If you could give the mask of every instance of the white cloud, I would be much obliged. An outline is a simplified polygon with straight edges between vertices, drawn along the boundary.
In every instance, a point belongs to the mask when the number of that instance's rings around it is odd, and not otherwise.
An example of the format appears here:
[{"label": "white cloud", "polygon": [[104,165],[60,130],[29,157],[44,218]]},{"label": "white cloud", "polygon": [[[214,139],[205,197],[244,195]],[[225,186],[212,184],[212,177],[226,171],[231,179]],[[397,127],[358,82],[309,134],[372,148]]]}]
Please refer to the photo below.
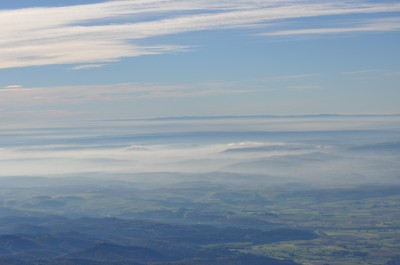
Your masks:
[{"label": "white cloud", "polygon": [[[143,44],[143,40],[148,38],[193,31],[258,26],[264,23],[277,22],[283,19],[291,19],[321,16],[400,11],[400,3],[381,2],[377,3],[358,1],[351,2],[343,0],[331,1],[322,3],[315,0],[293,1],[271,0],[264,1],[248,0],[234,0],[230,1],[222,0],[172,0],[168,1],[158,0],[115,0],[101,3],[75,6],[59,7],[30,8],[0,11],[0,59],[0,68],[5,68],[57,64],[94,64],[115,61],[125,57],[129,57],[185,50],[189,47],[167,44],[149,45]],[[374,30],[394,30],[398,28],[387,25]],[[331,29],[332,33],[339,30]]]},{"label": "white cloud", "polygon": [[70,68],[73,70],[88,70],[93,69],[100,68],[104,66],[104,64],[87,64],[85,65],[80,65]]},{"label": "white cloud", "polygon": [[24,87],[21,85],[9,85],[2,88],[2,89],[6,90],[19,89]]},{"label": "white cloud", "polygon": [[317,28],[307,29],[285,30],[265,33],[261,35],[272,36],[278,36],[301,35],[331,34],[356,33],[371,32],[375,32],[396,31],[400,30],[400,18],[391,18],[389,19],[380,19],[368,20],[352,24],[345,27],[337,27]]}]

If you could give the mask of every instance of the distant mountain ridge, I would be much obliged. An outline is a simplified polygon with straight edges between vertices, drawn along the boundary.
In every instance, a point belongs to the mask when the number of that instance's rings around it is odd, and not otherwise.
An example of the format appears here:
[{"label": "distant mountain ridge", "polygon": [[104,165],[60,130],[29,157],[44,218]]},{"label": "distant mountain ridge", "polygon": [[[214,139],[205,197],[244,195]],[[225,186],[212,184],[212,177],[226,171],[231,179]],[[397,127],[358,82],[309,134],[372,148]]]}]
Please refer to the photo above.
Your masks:
[{"label": "distant mountain ridge", "polygon": [[[323,114],[310,114],[288,115],[240,115],[234,116],[236,115],[216,116],[170,116],[160,117],[144,118],[122,119],[114,119],[111,121],[161,121],[196,120],[210,120],[233,119],[271,119],[294,118],[340,118],[338,117],[344,118],[349,117],[347,118],[368,117],[400,117],[400,114],[327,114],[321,113]],[[101,121],[107,121],[106,119]]]}]

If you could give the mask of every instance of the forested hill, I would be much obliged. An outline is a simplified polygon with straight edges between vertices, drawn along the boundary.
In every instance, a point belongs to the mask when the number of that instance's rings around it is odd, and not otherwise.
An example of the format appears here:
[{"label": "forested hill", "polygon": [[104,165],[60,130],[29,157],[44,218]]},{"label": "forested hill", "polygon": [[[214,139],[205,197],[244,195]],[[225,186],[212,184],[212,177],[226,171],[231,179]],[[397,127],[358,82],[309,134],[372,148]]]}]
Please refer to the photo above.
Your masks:
[{"label": "forested hill", "polygon": [[[315,234],[307,231],[292,229],[282,229],[267,231],[255,229],[229,228],[218,228],[207,225],[175,225],[151,221],[126,220],[114,218],[92,218],[70,219],[56,217],[50,218],[6,218],[0,220],[0,226],[9,228],[9,232],[15,233],[0,235],[0,264],[14,265],[44,265],[63,264],[74,265],[83,264],[87,265],[96,264],[133,265],[156,264],[237,264],[256,265],[260,264],[281,265],[294,265],[294,262],[275,259],[268,257],[242,253],[235,249],[235,244],[264,244],[289,240],[301,240],[315,238]],[[19,228],[23,228],[24,234],[18,233]]]}]

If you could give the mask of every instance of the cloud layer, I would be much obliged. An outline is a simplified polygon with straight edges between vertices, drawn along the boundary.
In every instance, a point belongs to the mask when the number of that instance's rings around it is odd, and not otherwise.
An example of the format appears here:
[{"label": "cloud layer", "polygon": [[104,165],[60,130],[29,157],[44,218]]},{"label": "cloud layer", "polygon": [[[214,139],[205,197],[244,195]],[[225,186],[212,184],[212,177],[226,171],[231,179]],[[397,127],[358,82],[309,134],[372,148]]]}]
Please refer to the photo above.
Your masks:
[{"label": "cloud layer", "polygon": [[[135,173],[152,172],[170,172],[193,173],[223,172],[269,176],[298,182],[303,181],[355,182],[362,183],[373,182],[398,181],[400,149],[398,124],[399,115],[392,117],[349,116],[335,117],[269,117],[204,119],[200,121],[202,131],[196,131],[199,121],[174,119],[161,121],[151,120],[117,121],[97,121],[96,126],[85,123],[80,126],[64,128],[50,128],[13,130],[12,134],[6,131],[0,132],[0,177],[15,176],[62,176],[66,174],[76,174],[80,176],[87,174],[96,174],[113,177],[119,174],[126,174],[133,177]],[[382,123],[388,123],[391,130],[382,130]],[[158,131],[158,133],[144,133],[143,130]],[[331,125],[335,130],[328,129]],[[367,130],[360,130],[363,126]],[[393,130],[394,125],[398,130]]]},{"label": "cloud layer", "polygon": [[[325,17],[334,15],[371,14],[400,11],[400,3],[389,2],[351,1],[340,0],[325,2],[312,0],[294,1],[270,0],[266,1],[244,0],[223,1],[195,0],[188,1],[178,0],[118,0],[94,4],[60,7],[30,8],[0,11],[0,68],[7,68],[59,64],[96,64],[118,60],[128,57],[187,50],[187,47],[178,43],[169,43],[145,44],[151,38],[194,31],[257,27],[264,31],[267,26],[278,24],[284,20],[293,20],[310,17]],[[324,33],[350,32],[353,26],[353,31],[379,31],[398,30],[399,26],[392,26],[399,20],[394,18],[378,23],[352,26],[344,28],[325,29]],[[266,35],[320,34],[321,29],[288,29],[280,32],[267,32]]]}]

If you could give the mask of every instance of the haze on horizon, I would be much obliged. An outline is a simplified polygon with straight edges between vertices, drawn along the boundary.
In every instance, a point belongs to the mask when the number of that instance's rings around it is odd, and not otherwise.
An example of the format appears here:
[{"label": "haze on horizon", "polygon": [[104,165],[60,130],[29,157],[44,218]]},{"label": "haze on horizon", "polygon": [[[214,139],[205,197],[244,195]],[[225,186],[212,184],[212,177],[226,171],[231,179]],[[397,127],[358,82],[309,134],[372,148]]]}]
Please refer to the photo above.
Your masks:
[{"label": "haze on horizon", "polygon": [[[248,175],[257,175],[258,181],[271,182],[271,178],[283,183],[297,182],[306,183],[339,185],[377,183],[398,183],[400,168],[398,162],[400,154],[400,115],[379,115],[331,116],[287,116],[230,117],[176,118],[162,119],[98,121],[75,123],[73,127],[64,126],[56,127],[23,127],[15,129],[2,130],[0,142],[0,164],[1,170],[0,177],[43,177],[58,178],[80,176],[111,179],[120,179],[143,182],[153,179],[150,175],[154,173],[158,184],[174,182],[182,176],[187,176],[188,181],[193,174],[213,174],[217,172],[242,175],[244,181]],[[143,173],[151,174],[143,177]]]}]

